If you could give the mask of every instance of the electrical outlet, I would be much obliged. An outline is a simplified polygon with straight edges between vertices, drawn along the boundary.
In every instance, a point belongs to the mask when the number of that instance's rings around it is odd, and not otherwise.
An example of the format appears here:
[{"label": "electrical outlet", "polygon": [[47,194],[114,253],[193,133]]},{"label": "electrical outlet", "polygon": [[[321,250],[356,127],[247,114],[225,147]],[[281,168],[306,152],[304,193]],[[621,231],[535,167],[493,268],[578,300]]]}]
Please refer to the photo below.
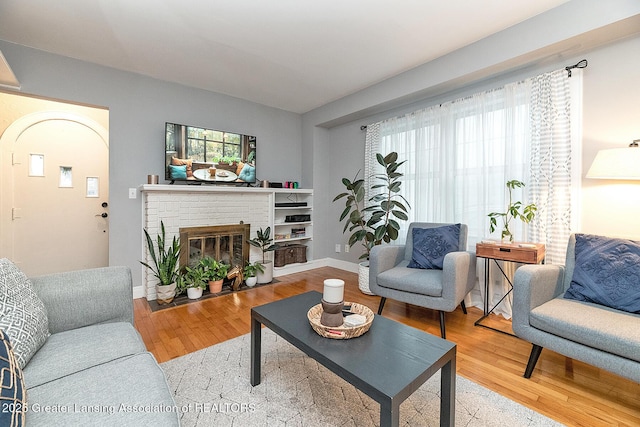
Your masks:
[{"label": "electrical outlet", "polygon": [[136,199],[137,197],[137,189],[135,188],[129,188],[129,198],[132,199]]},{"label": "electrical outlet", "polygon": [[350,248],[349,244],[345,244],[344,251],[345,253],[349,253],[350,249]]},{"label": "electrical outlet", "polygon": [[336,253],[340,253],[341,251],[341,245],[339,244],[335,244],[335,251]]}]

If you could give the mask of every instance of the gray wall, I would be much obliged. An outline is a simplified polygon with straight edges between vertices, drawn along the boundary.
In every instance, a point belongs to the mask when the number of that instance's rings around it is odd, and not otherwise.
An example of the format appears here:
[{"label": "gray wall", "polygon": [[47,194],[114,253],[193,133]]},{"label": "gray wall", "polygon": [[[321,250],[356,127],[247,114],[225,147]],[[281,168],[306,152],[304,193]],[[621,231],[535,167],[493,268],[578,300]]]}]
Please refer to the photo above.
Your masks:
[{"label": "gray wall", "polygon": [[164,178],[164,123],[167,121],[256,135],[258,141],[257,164],[257,178],[275,181],[300,181],[305,186],[301,171],[301,115],[223,95],[160,81],[138,75],[75,60],[16,45],[0,40],[0,48],[21,84],[21,92],[66,101],[108,107],[110,116],[110,265],[127,265],[133,269],[134,286],[141,286],[141,267],[138,261],[141,257],[142,247],[141,196],[134,200],[128,198],[128,189],[146,183],[147,174],[157,174]]}]

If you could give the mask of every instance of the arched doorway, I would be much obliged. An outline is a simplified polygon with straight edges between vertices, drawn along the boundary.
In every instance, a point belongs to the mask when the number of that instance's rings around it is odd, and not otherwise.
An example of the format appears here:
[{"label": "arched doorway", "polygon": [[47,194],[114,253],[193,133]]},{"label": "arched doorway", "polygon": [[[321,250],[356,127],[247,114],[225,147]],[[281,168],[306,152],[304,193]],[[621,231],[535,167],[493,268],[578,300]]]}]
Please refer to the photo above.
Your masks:
[{"label": "arched doorway", "polygon": [[28,276],[108,265],[108,238],[109,152],[108,131],[95,120],[75,112],[63,111],[40,111],[22,116],[9,125],[0,138],[2,173],[2,218],[0,222],[1,256],[12,259]]}]

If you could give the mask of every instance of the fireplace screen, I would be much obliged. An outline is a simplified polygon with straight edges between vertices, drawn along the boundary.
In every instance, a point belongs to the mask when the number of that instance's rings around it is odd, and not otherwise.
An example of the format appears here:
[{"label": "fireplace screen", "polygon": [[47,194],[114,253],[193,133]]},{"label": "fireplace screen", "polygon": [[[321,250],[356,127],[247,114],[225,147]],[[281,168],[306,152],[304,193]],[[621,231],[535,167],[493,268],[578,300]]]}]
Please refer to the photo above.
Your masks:
[{"label": "fireplace screen", "polygon": [[249,256],[249,246],[250,225],[244,224],[232,225],[197,227],[180,228],[180,240],[182,247],[180,258],[180,266],[195,266],[201,258],[208,256],[232,266],[237,266],[242,267],[248,262]]}]

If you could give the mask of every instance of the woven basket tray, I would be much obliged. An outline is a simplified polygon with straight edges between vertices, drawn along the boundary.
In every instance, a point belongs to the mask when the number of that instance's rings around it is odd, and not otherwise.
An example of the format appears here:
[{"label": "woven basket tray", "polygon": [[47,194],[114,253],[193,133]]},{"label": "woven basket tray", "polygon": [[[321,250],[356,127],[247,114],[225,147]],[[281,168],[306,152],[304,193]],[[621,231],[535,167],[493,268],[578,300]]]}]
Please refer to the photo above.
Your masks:
[{"label": "woven basket tray", "polygon": [[364,324],[354,327],[339,326],[337,327],[328,327],[321,324],[320,320],[322,312],[322,304],[317,304],[309,310],[307,315],[312,328],[320,335],[327,338],[338,339],[348,339],[361,336],[369,330],[374,319],[374,313],[367,307],[358,303],[346,302],[344,304],[345,306],[351,305],[351,313],[358,314],[365,316],[366,320]]}]

